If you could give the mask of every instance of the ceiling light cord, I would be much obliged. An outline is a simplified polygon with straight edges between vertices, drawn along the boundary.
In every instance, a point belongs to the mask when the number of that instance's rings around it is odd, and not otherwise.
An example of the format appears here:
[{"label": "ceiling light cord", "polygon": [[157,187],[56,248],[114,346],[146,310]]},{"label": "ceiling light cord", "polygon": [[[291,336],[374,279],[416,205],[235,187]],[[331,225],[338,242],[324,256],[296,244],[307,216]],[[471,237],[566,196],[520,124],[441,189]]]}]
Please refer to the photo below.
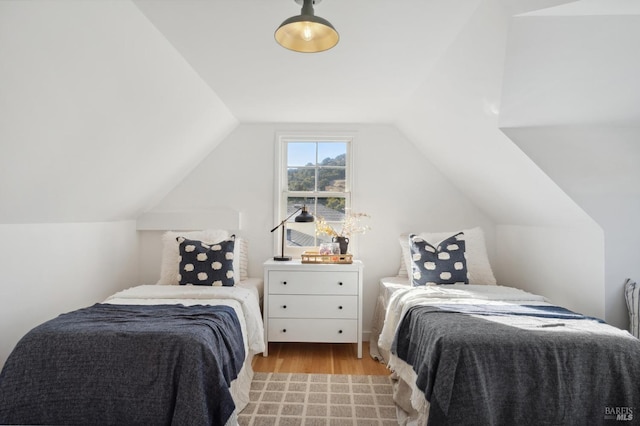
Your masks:
[{"label": "ceiling light cord", "polygon": [[304,0],[303,7],[302,5],[301,11],[301,15],[307,15],[314,16],[314,10],[313,6],[314,0]]}]

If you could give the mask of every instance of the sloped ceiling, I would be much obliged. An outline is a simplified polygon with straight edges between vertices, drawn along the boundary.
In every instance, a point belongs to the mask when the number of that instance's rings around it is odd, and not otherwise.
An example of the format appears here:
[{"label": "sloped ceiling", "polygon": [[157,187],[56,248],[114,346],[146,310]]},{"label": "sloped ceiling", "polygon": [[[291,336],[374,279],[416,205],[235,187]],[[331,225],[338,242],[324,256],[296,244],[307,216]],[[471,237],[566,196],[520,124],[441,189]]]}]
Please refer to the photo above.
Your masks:
[{"label": "sloped ceiling", "polygon": [[602,1],[585,0],[578,2],[524,14],[514,18],[509,38],[499,125],[508,136],[594,218],[603,226],[611,225],[611,209],[640,199],[640,169],[637,165],[640,151],[640,54],[640,3],[621,0]]},{"label": "sloped ceiling", "polygon": [[237,124],[237,120],[215,94],[132,3],[123,1],[70,2],[65,1],[1,1],[0,6],[0,215],[0,223],[107,221],[133,217],[156,201],[177,182]]},{"label": "sloped ceiling", "polygon": [[640,49],[640,2],[620,1],[595,2],[583,0],[579,2],[518,16],[513,19],[508,42],[500,122],[502,128],[530,126],[589,125],[625,125],[638,122],[640,117],[640,57],[637,53]]},{"label": "sloped ceiling", "polygon": [[[593,224],[592,220],[528,157],[501,132],[498,125],[501,109],[502,86],[508,30],[512,16],[500,3],[488,1],[481,4],[436,66],[432,70],[396,119],[397,124],[447,176],[498,223],[527,226],[566,226],[580,223]],[[524,6],[521,2],[518,9],[522,10]]]},{"label": "sloped ceiling", "polygon": [[[208,83],[241,122],[382,122],[396,124],[430,160],[477,204],[499,223],[550,225],[575,223],[577,219],[592,222],[578,206],[498,129],[498,120],[506,40],[510,16],[566,2],[560,1],[504,1],[468,0],[452,2],[443,0],[394,2],[379,0],[324,1],[316,6],[316,13],[330,20],[342,35],[337,48],[315,55],[293,53],[280,47],[273,41],[273,31],[284,18],[298,13],[298,7],[292,0],[275,2],[243,2],[241,7],[231,6],[230,2],[200,1],[160,2],[149,0],[135,0],[136,4]],[[249,13],[260,17],[239,29],[237,23],[246,22]]]},{"label": "sloped ceiling", "polygon": [[273,34],[278,25],[287,18],[300,13],[300,6],[292,0],[274,0],[212,1],[190,0],[171,1],[135,0],[135,3],[186,59],[230,109],[241,122],[391,122],[399,109],[404,105],[465,24],[481,0],[412,0],[397,2],[386,0],[325,0],[315,6],[316,14],[329,20],[338,29],[341,42],[333,49],[317,54],[302,54],[289,51],[276,44]]},{"label": "sloped ceiling", "polygon": [[[153,0],[80,2],[15,0],[0,2],[0,202],[0,223],[97,221],[131,218],[155,203],[240,122],[328,122],[335,123],[382,122],[396,125],[476,203],[499,223],[548,224],[573,222],[576,216],[589,220],[559,186],[498,129],[523,126],[524,113],[515,114],[518,102],[509,96],[526,90],[521,81],[511,80],[506,90],[502,80],[514,74],[506,68],[526,45],[526,40],[507,52],[509,28],[513,14],[545,14],[539,10],[568,2],[560,0],[408,0],[396,3],[388,0],[325,0],[316,5],[316,13],[332,21],[342,36],[337,48],[318,54],[299,54],[282,49],[273,40],[273,31],[282,20],[299,12],[300,6],[292,0]],[[626,101],[606,108],[614,118],[638,109],[632,94]],[[590,14],[600,16],[625,0],[581,1],[592,5]],[[582,72],[578,61],[563,76]],[[607,44],[598,43],[596,56],[606,53]],[[600,86],[598,93],[610,92],[608,85]],[[574,13],[568,4],[563,13]],[[615,94],[627,94],[616,86]]]}]

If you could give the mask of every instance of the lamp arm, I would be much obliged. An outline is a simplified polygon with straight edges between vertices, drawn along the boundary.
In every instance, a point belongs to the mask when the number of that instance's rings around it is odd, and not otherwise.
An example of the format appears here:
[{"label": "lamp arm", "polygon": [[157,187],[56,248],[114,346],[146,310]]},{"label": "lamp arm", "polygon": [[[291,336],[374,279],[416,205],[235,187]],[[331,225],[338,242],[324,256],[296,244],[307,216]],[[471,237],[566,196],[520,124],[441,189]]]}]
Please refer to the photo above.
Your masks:
[{"label": "lamp arm", "polygon": [[270,232],[273,232],[281,226],[283,226],[286,222],[288,220],[302,209],[304,207],[299,207],[299,208],[273,228]]},{"label": "lamp arm", "polygon": [[301,210],[302,210],[304,206],[300,207],[276,226],[269,232],[273,232],[280,227],[282,227],[281,246],[281,257],[279,258],[273,258],[276,260],[290,260],[290,258],[285,258],[284,254],[285,238],[285,226],[284,226],[287,220],[288,220]]}]

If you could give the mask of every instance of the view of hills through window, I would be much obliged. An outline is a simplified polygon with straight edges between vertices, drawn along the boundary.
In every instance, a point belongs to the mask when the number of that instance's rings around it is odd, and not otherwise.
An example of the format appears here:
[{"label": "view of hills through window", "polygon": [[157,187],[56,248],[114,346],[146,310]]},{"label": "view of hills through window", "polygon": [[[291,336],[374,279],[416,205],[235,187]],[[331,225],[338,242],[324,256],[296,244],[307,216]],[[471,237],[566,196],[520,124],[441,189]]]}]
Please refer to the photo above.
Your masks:
[{"label": "view of hills through window", "polygon": [[[344,220],[347,203],[347,144],[343,142],[289,142],[288,146],[287,175],[287,214],[290,215],[303,205],[306,205],[310,213],[317,217],[321,217],[339,229],[340,222]],[[315,228],[309,224],[293,224],[294,218],[291,218],[287,233],[287,246],[315,246],[322,242],[331,241],[331,237],[326,235],[315,236]]]}]

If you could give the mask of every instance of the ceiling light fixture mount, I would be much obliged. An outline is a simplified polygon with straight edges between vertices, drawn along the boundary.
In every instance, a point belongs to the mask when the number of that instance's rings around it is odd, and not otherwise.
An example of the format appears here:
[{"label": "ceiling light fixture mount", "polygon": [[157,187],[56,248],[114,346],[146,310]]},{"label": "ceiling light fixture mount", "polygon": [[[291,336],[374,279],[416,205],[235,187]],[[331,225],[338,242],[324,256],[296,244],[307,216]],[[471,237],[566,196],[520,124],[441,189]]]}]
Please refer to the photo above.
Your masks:
[{"label": "ceiling light fixture mount", "polygon": [[312,53],[321,52],[332,48],[339,42],[339,35],[331,23],[321,17],[315,16],[313,5],[321,2],[321,0],[294,0],[297,4],[302,4],[301,14],[287,19],[279,26],[274,35],[277,42],[282,46],[293,51],[305,53]]}]

